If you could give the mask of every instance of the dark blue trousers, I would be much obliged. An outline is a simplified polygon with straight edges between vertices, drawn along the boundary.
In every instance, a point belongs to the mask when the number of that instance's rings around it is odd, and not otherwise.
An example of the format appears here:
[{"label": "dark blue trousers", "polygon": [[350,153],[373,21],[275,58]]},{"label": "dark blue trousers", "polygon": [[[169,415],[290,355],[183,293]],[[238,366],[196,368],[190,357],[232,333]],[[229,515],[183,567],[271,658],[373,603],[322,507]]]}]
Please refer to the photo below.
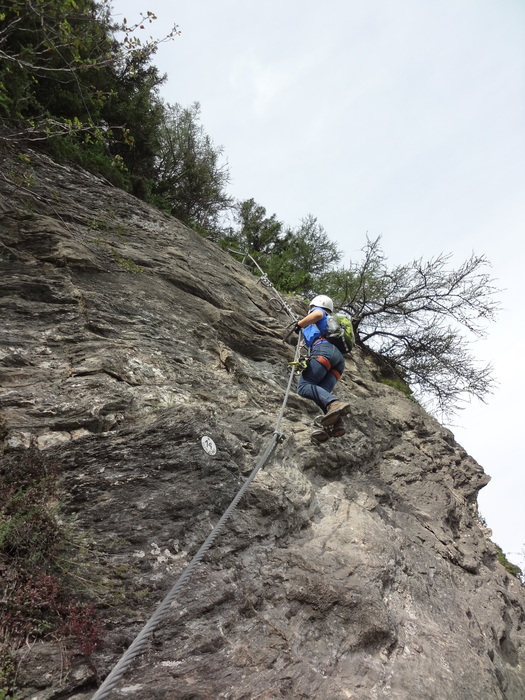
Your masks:
[{"label": "dark blue trousers", "polygon": [[[344,370],[345,362],[343,355],[333,344],[326,340],[317,344],[312,348],[308,367],[303,371],[299,380],[297,390],[299,395],[312,400],[326,413],[328,404],[338,399],[332,392],[339,378],[331,370],[335,370],[340,376]],[[331,366],[330,370],[315,358],[320,356],[327,359]]]}]

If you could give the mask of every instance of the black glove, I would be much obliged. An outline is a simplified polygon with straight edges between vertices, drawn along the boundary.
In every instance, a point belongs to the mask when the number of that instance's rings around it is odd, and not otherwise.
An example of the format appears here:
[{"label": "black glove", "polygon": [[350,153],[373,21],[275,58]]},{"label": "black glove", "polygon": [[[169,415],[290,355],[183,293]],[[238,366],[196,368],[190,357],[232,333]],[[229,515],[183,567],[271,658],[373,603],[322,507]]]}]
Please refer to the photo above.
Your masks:
[{"label": "black glove", "polygon": [[293,332],[297,334],[299,334],[302,330],[302,329],[297,323],[296,325]]}]

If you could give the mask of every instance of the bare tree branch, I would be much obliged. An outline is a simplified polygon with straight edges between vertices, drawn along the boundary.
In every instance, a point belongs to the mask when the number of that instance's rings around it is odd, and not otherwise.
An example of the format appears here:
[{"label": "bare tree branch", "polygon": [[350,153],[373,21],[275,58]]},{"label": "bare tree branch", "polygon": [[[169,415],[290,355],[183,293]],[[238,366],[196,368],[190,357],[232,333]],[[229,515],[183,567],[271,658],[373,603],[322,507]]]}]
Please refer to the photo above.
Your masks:
[{"label": "bare tree branch", "polygon": [[380,359],[390,372],[409,384],[419,398],[442,416],[451,416],[467,396],[474,396],[482,400],[494,387],[491,366],[479,366],[470,350],[469,337],[478,338],[485,336],[488,323],[494,321],[500,306],[497,296],[499,291],[489,273],[490,264],[485,256],[473,254],[456,269],[450,269],[451,254],[441,254],[426,261],[420,259],[388,269],[378,240],[367,240],[363,260],[352,264],[348,269],[327,274],[320,281],[322,287],[336,299],[340,309],[352,317],[357,343]]}]

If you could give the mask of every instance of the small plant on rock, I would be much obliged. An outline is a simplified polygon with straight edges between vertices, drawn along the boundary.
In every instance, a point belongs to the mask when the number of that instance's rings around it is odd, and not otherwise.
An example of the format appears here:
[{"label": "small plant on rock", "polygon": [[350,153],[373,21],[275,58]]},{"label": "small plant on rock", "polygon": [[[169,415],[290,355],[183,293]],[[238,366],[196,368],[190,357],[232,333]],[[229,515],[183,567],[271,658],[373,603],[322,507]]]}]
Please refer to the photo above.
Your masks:
[{"label": "small plant on rock", "polygon": [[70,534],[58,514],[59,468],[34,448],[23,453],[3,458],[0,462],[0,574],[4,582],[2,602],[0,609],[0,700],[14,697],[17,666],[14,653],[24,645],[39,640],[52,640],[62,642],[66,651],[66,664],[70,655],[79,652],[89,658],[100,642],[99,624],[93,605],[78,600],[76,591],[72,589],[67,570],[64,565],[66,554],[71,546]]}]

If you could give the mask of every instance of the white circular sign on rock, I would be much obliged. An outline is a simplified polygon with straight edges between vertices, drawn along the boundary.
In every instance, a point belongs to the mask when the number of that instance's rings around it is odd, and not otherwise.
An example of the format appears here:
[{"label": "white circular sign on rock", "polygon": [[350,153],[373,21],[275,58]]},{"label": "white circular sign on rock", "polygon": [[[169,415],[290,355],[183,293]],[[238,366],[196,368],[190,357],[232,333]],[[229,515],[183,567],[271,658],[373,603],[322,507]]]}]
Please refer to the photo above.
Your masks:
[{"label": "white circular sign on rock", "polygon": [[207,454],[211,455],[215,455],[217,451],[217,450],[216,446],[214,442],[211,438],[207,436],[203,436],[201,440],[201,441],[203,448]]}]

